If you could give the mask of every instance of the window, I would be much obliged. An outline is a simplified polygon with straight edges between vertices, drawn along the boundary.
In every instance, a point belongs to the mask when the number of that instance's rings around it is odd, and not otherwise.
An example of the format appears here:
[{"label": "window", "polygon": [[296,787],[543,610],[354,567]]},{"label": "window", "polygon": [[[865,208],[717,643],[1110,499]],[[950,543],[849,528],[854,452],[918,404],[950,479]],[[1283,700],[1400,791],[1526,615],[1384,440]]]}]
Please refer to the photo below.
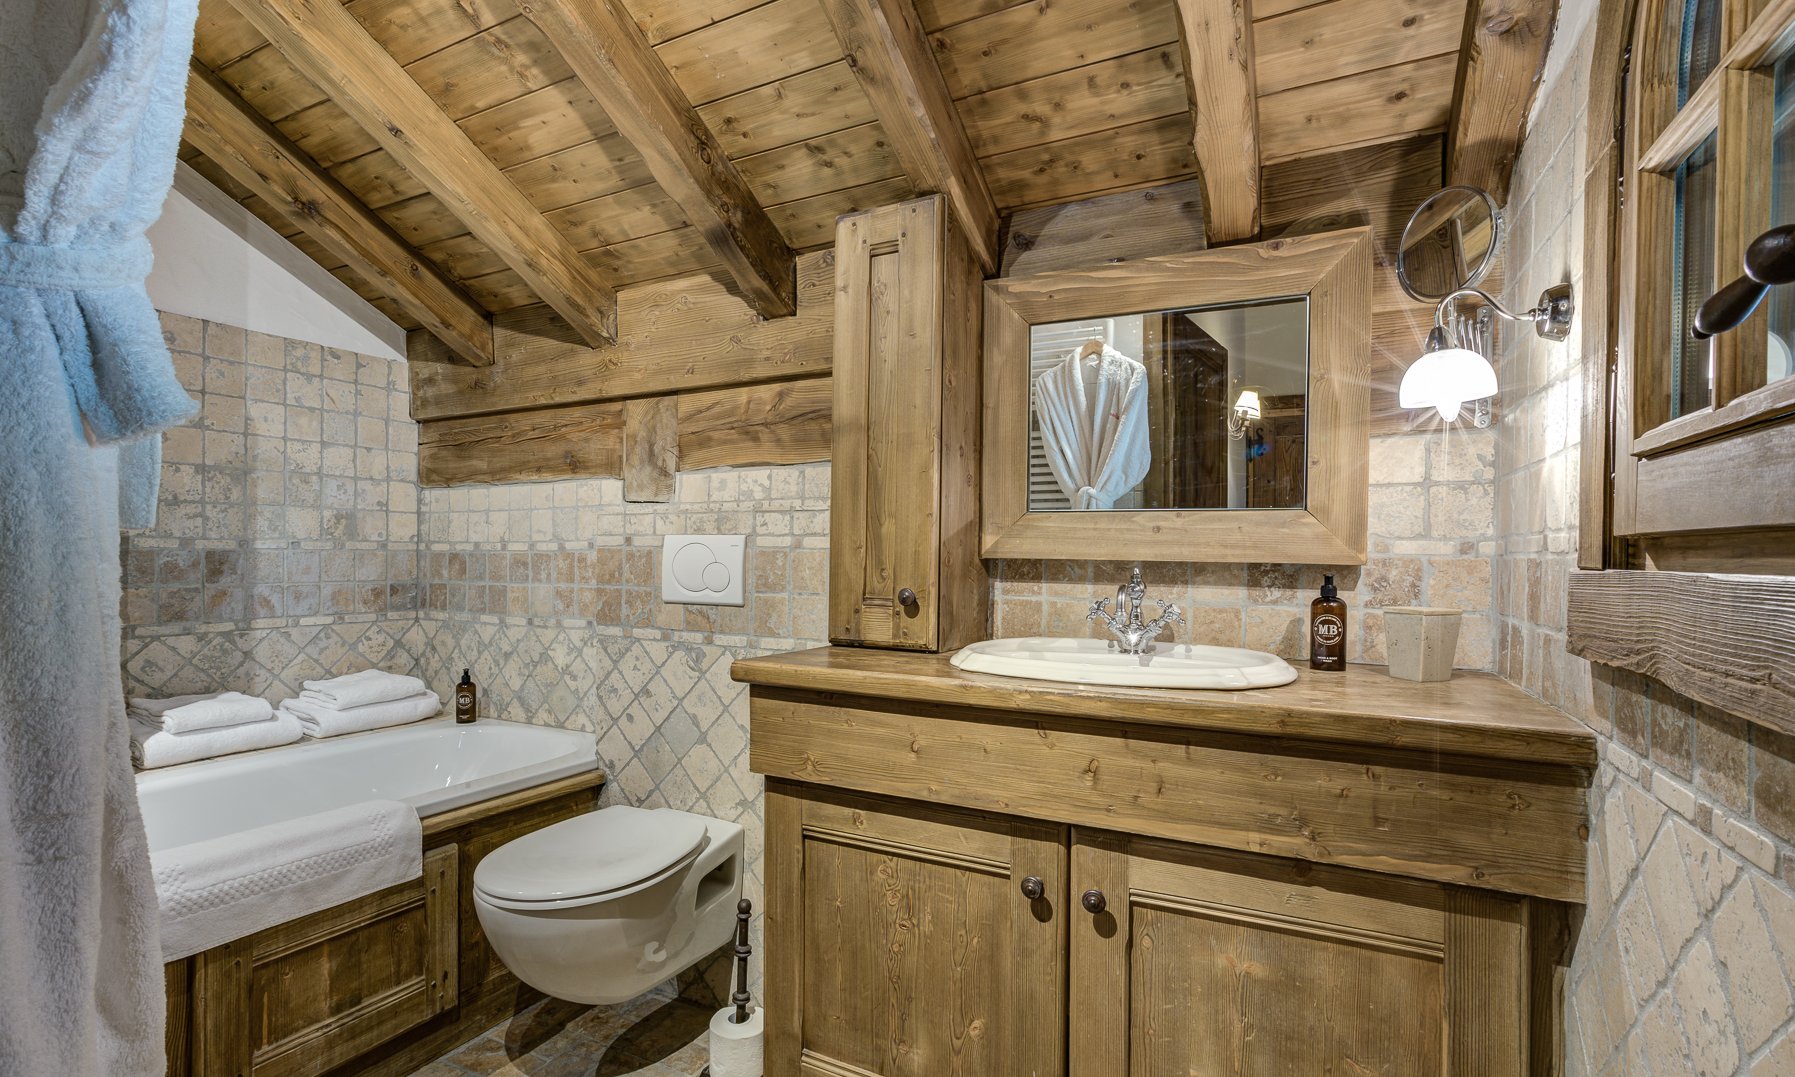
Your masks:
[{"label": "window", "polygon": [[1787,531],[1790,553],[1783,571],[1795,574],[1795,494],[1773,491],[1745,474],[1768,468],[1786,490],[1795,489],[1795,333],[1795,287],[1776,288],[1742,328],[1705,341],[1690,335],[1698,308],[1716,289],[1740,276],[1746,245],[1775,223],[1795,223],[1795,40],[1787,7],[1741,0],[1637,0],[1623,102],[1625,125],[1619,148],[1623,195],[1614,274],[1620,297],[1616,309],[1610,529],[1632,556],[1651,564],[1707,546],[1704,567],[1714,568],[1713,552],[1738,542],[1718,535]]},{"label": "window", "polygon": [[1785,642],[1795,635],[1795,285],[1772,289],[1744,325],[1705,342],[1688,332],[1705,297],[1742,276],[1744,252],[1755,237],[1774,225],[1795,224],[1795,12],[1790,4],[1757,0],[1604,0],[1597,12],[1597,43],[1590,81],[1583,294],[1584,412],[1578,565],[1569,586],[1567,645],[1572,654],[1650,676],[1701,702],[1795,735],[1795,703]]}]

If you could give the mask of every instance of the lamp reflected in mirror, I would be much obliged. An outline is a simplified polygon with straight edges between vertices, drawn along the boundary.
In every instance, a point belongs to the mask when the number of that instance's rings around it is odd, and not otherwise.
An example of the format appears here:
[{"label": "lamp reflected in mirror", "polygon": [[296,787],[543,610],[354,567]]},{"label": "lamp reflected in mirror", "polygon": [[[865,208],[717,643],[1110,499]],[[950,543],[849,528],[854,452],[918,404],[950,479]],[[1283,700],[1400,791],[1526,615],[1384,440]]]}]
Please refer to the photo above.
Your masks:
[{"label": "lamp reflected in mirror", "polygon": [[1243,440],[1250,426],[1261,419],[1263,411],[1260,388],[1256,386],[1249,386],[1242,389],[1234,401],[1229,422],[1229,435],[1232,440]]}]

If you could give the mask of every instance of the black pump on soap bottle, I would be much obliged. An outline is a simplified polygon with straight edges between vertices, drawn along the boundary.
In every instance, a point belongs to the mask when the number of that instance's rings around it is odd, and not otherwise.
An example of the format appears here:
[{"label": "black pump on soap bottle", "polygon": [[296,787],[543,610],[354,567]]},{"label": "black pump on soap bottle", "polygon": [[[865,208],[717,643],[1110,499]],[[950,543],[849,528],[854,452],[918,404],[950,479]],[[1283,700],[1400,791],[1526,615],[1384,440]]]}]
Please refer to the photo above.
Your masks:
[{"label": "black pump on soap bottle", "polygon": [[477,720],[477,686],[472,682],[469,669],[464,668],[460,682],[455,686],[455,719],[458,724],[471,724]]},{"label": "black pump on soap bottle", "polygon": [[1312,669],[1326,671],[1343,671],[1345,667],[1347,610],[1344,602],[1339,598],[1333,575],[1327,574],[1320,592],[1320,596],[1312,602],[1310,624],[1310,664]]}]

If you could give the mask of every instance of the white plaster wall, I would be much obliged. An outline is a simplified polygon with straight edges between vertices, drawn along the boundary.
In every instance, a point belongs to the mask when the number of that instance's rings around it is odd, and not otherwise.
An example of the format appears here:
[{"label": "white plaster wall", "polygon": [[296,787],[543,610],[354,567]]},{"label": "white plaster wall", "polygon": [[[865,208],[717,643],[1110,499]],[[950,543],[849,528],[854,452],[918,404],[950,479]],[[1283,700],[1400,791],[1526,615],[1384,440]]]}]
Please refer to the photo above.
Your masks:
[{"label": "white plaster wall", "polygon": [[185,164],[181,164],[161,218],[148,230],[156,261],[146,287],[157,310],[367,355],[402,361],[405,354],[405,332],[381,312]]}]

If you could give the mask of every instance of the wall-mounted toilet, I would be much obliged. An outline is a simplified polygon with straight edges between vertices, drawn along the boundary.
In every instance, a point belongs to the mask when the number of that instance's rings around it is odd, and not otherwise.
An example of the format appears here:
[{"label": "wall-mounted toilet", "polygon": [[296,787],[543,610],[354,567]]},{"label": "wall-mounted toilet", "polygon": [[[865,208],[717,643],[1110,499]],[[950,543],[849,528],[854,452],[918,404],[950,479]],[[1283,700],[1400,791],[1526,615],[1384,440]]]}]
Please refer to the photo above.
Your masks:
[{"label": "wall-mounted toilet", "polygon": [[550,995],[574,1002],[600,1004],[626,1001],[667,980],[730,940],[743,883],[743,827],[683,811],[613,806],[556,823],[505,844],[482,859],[474,874],[473,895],[477,916],[489,942],[505,965],[524,982]]}]

